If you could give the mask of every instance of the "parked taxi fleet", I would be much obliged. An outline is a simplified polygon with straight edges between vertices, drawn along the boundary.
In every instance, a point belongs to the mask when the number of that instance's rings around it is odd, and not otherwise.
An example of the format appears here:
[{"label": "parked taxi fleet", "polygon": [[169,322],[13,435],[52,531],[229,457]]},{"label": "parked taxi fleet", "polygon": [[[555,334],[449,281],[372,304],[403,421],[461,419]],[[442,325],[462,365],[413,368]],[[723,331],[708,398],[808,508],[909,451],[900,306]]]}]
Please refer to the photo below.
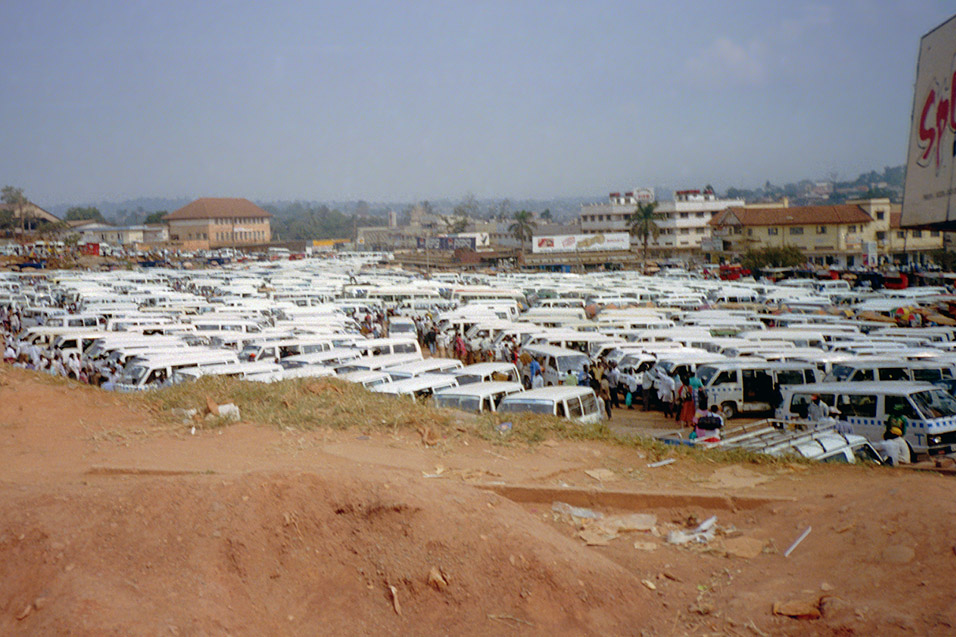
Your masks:
[{"label": "parked taxi fleet", "polygon": [[[425,276],[382,264],[378,257],[359,253],[335,258],[230,265],[210,270],[149,269],[111,272],[51,271],[28,274],[0,273],[0,306],[18,312],[17,354],[75,356],[100,369],[112,388],[130,392],[215,374],[262,382],[331,374],[380,392],[432,400],[436,405],[476,412],[538,412],[592,423],[603,416],[599,399],[589,387],[561,387],[564,378],[599,358],[616,363],[624,390],[638,396],[647,376],[653,386],[665,375],[697,374],[709,404],[720,405],[726,418],[771,411],[784,420],[805,420],[809,396],[817,395],[837,410],[842,425],[874,442],[879,439],[890,406],[901,405],[911,423],[905,438],[915,453],[956,451],[956,400],[947,392],[956,377],[956,328],[941,326],[899,326],[896,319],[950,299],[945,288],[917,288],[906,291],[851,290],[845,281],[724,282],[677,270],[647,277],[636,272],[453,274]],[[446,339],[439,355],[423,357],[421,329],[432,327]],[[466,365],[451,345],[457,336],[468,350],[481,353],[480,362]],[[541,363],[544,387],[532,389],[531,357]]]}]

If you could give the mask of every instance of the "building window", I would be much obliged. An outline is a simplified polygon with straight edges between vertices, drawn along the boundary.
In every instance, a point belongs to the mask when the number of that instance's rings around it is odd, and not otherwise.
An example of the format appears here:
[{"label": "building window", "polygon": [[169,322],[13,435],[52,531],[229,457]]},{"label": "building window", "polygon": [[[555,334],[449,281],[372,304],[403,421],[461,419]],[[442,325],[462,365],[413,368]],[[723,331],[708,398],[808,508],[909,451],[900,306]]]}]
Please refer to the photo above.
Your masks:
[{"label": "building window", "polygon": [[897,238],[902,239],[905,237],[905,232],[903,231],[898,231],[897,234]]},{"label": "building window", "polygon": [[689,234],[689,229],[685,228],[680,229],[680,235],[685,235]]},{"label": "building window", "polygon": [[747,236],[753,236],[753,230],[752,228],[748,228],[747,232]]},{"label": "building window", "polygon": [[824,225],[822,225],[817,227],[817,234],[826,234],[828,228]]},{"label": "building window", "polygon": [[774,236],[778,235],[778,228],[772,227],[771,227],[767,229],[767,232],[769,236]]},{"label": "building window", "polygon": [[694,215],[698,218],[704,218],[706,213],[702,212],[698,212]]},{"label": "building window", "polygon": [[879,241],[884,241],[886,233],[881,231],[880,231],[876,233],[876,239]]},{"label": "building window", "polygon": [[940,235],[940,231],[934,230],[930,232],[930,236],[933,237],[939,237]]},{"label": "building window", "polygon": [[804,230],[803,227],[791,227],[789,231],[790,236],[791,235],[802,235]]},{"label": "building window", "polygon": [[921,238],[922,236],[922,231],[920,230],[916,230],[912,231],[912,237],[915,238]]},{"label": "building window", "polygon": [[850,225],[852,226],[848,226],[848,233],[854,233],[857,231],[857,227],[854,225]]},{"label": "building window", "polygon": [[876,216],[877,220],[884,220],[884,212],[880,211],[876,213]]},{"label": "building window", "polygon": [[679,216],[680,219],[685,219],[689,218],[689,213],[683,212],[685,213],[680,213]]}]

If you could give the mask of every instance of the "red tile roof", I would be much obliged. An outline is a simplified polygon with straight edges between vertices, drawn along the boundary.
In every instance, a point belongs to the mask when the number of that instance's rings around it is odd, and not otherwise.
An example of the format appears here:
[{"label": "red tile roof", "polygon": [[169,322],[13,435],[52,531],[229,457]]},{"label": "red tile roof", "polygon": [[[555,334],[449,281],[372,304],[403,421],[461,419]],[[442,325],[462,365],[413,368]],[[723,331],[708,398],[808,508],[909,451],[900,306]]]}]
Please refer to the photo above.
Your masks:
[{"label": "red tile roof", "polygon": [[714,226],[734,225],[731,215],[743,226],[811,225],[855,224],[866,223],[873,221],[863,208],[854,204],[843,204],[839,205],[815,206],[805,206],[781,208],[749,208],[733,207],[716,214],[709,223]]},{"label": "red tile roof", "polygon": [[246,218],[271,217],[271,214],[244,198],[200,198],[165,216],[164,220],[208,219],[215,218]]}]

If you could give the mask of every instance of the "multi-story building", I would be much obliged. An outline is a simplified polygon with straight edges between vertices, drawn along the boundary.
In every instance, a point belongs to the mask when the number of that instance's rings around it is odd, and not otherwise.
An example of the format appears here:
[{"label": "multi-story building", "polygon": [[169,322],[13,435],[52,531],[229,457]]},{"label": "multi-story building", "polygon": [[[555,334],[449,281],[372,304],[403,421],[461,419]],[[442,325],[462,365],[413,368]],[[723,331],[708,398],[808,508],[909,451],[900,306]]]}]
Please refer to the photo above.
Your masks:
[{"label": "multi-story building", "polygon": [[268,244],[271,240],[271,214],[244,198],[200,198],[164,217],[164,221],[169,225],[169,240],[185,247],[198,249],[205,248],[238,247]]},{"label": "multi-story building", "polygon": [[[703,190],[683,190],[675,192],[674,201],[659,201],[656,211],[662,218],[656,223],[660,234],[648,242],[649,252],[659,256],[686,256],[700,250],[703,243],[711,238],[711,228],[710,222],[714,215],[730,207],[745,205],[742,199],[719,199],[710,188]],[[646,188],[624,193],[610,193],[608,203],[584,205],[580,214],[581,232],[587,234],[614,232],[625,232],[629,230],[628,221],[639,203],[654,201],[654,191]]]},{"label": "multi-story building", "polygon": [[751,250],[769,247],[796,247],[806,255],[808,262],[841,267],[873,266],[886,261],[902,262],[925,261],[927,253],[942,248],[943,241],[940,231],[902,230],[899,226],[900,211],[885,198],[853,201],[837,205],[799,206],[776,205],[770,206],[745,206],[729,208],[711,220],[714,236],[713,241],[704,246],[706,252],[739,255]]}]

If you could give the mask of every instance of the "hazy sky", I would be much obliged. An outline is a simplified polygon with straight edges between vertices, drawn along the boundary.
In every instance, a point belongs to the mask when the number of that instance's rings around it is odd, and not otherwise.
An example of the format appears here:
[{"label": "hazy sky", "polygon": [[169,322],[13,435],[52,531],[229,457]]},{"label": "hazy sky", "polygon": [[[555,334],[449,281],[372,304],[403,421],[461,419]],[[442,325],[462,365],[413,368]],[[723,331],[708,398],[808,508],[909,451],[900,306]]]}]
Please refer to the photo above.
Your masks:
[{"label": "hazy sky", "polygon": [[81,1],[3,0],[0,4],[0,183],[20,186],[40,205],[147,196],[242,196],[254,199],[319,199],[414,200],[460,196],[534,198],[603,194],[644,184],[673,188],[778,183],[837,172],[841,178],[904,162],[919,38],[955,12],[952,0],[863,1],[572,1],[362,2]]}]

